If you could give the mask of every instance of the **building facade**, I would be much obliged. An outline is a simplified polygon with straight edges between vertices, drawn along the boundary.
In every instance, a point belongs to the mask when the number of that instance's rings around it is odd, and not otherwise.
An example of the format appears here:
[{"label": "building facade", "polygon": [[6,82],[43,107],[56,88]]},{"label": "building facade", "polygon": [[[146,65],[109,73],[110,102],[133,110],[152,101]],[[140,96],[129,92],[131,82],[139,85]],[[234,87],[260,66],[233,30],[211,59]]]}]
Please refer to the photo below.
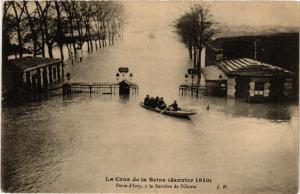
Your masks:
[{"label": "building facade", "polygon": [[221,60],[216,62],[216,65],[206,67],[202,70],[204,76],[207,83],[211,83],[213,79],[208,79],[213,75],[206,70],[213,67],[219,71],[215,70],[214,73],[219,72],[219,77],[214,75],[214,81],[221,83],[221,81],[226,84],[226,96],[233,98],[240,98],[244,99],[249,102],[255,102],[274,101],[286,99],[292,96],[293,92],[293,73],[285,69],[248,58],[237,58],[239,59]]},{"label": "building facade", "polygon": [[34,93],[41,93],[45,92],[63,82],[64,76],[64,65],[62,60],[58,59],[54,59],[39,57],[33,57],[30,56],[9,60],[3,69],[3,84],[4,95],[10,96]]},{"label": "building facade", "polygon": [[298,96],[299,90],[299,46],[299,33],[277,33],[261,35],[243,36],[220,37],[211,42],[206,48],[205,61],[205,66],[216,65],[223,60],[229,60],[243,58],[247,58],[254,59],[261,62],[285,69],[293,73],[292,77],[293,81],[293,94]]}]

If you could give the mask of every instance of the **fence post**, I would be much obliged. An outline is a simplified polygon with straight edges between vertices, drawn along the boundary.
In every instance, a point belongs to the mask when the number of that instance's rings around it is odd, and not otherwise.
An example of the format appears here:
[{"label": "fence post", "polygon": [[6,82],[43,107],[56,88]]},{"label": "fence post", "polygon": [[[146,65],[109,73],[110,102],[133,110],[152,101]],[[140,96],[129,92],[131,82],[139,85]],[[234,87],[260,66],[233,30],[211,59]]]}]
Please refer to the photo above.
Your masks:
[{"label": "fence post", "polygon": [[92,89],[92,85],[90,83],[89,87],[90,95],[91,97]]}]

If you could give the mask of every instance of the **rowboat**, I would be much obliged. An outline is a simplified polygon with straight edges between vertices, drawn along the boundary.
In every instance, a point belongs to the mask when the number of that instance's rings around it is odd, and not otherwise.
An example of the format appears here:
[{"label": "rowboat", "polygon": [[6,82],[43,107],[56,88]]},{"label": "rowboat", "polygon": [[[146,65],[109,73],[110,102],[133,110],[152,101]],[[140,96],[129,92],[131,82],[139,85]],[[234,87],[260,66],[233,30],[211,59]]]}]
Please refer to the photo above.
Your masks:
[{"label": "rowboat", "polygon": [[[188,116],[197,114],[198,113],[186,110],[180,109],[182,110],[174,111],[170,110],[166,110],[161,114],[170,115],[168,116],[184,117],[188,117]],[[140,102],[140,106],[141,106],[146,109],[157,112],[157,113],[161,113],[163,111],[157,108],[152,108],[144,105],[143,102]]]}]

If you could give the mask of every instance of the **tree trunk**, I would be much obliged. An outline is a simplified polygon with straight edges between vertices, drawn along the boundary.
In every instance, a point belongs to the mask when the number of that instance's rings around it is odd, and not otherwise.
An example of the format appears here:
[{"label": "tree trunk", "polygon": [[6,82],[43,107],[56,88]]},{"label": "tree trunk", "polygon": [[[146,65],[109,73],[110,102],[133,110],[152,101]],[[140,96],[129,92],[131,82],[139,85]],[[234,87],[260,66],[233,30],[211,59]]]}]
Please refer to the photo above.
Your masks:
[{"label": "tree trunk", "polygon": [[83,31],[82,33],[82,25],[81,25],[79,20],[77,19],[76,18],[77,27],[78,35],[79,43],[78,43],[80,46],[82,50],[82,46],[84,42],[82,35]]},{"label": "tree trunk", "polygon": [[192,62],[193,55],[192,51],[193,52],[192,50],[192,46],[188,46],[189,56],[189,57]]},{"label": "tree trunk", "polygon": [[197,67],[198,74],[197,77],[197,96],[196,94],[197,98],[199,94],[199,90],[201,78],[201,54],[202,48],[199,48],[198,58]]},{"label": "tree trunk", "polygon": [[16,6],[16,4],[14,3],[12,4],[15,16],[16,22],[16,29],[17,33],[18,45],[20,50],[19,51],[19,56],[22,57],[23,55],[23,45],[22,41],[21,28],[20,24],[21,22],[21,18],[23,11],[22,9],[22,11],[19,16]]},{"label": "tree trunk", "polygon": [[71,35],[71,39],[73,47],[74,55],[76,56],[77,55],[76,46],[75,42],[76,42],[74,35],[73,28],[72,20],[73,19],[69,18],[70,28]]},{"label": "tree trunk", "polygon": [[88,47],[88,52],[90,52],[90,44],[88,34],[87,24],[85,27],[86,31],[85,34],[86,32],[85,36],[86,37],[85,40],[86,38],[85,42],[86,40]]},{"label": "tree trunk", "polygon": [[61,60],[64,61],[63,46],[63,37],[62,28],[61,13],[59,3],[58,1],[55,1],[55,7],[57,14],[57,25],[56,25],[58,37],[59,37],[58,42],[60,48]]},{"label": "tree trunk", "polygon": [[47,43],[48,53],[50,58],[53,58],[53,54],[52,49],[53,48],[51,44]]},{"label": "tree trunk", "polygon": [[[9,38],[7,33],[7,29],[6,28],[2,28],[3,39],[2,46],[2,64],[4,65],[8,64],[5,62],[7,62],[9,53],[8,50],[7,46],[5,45],[9,45]],[[4,68],[3,66],[2,68]]]},{"label": "tree trunk", "polygon": [[94,40],[96,50],[98,50],[97,41],[98,40]]},{"label": "tree trunk", "polygon": [[102,36],[103,40],[102,38],[103,47],[106,47],[107,46],[106,37],[107,32],[106,34],[107,31],[105,23],[105,20],[102,21],[103,25],[103,38]]},{"label": "tree trunk", "polygon": [[100,26],[101,24],[99,20],[97,22],[97,39],[99,47],[100,49],[101,47],[101,30]]},{"label": "tree trunk", "polygon": [[41,32],[42,42],[41,44],[42,56],[45,57],[45,36],[42,28]]},{"label": "tree trunk", "polygon": [[90,32],[90,28],[88,28],[88,35],[91,47],[91,51],[93,52],[93,40],[92,42],[93,38],[92,40],[92,34]]},{"label": "tree trunk", "polygon": [[116,33],[112,32],[112,46],[114,44],[115,34]]},{"label": "tree trunk", "polygon": [[121,38],[121,25],[120,21],[118,25],[119,26],[118,33],[118,37],[120,41]]},{"label": "tree trunk", "polygon": [[59,44],[61,57],[61,60],[64,61],[63,47],[63,44]]},{"label": "tree trunk", "polygon": [[110,31],[110,27],[109,22],[107,22],[108,36],[108,42],[110,47],[111,43],[111,36],[110,38],[111,34]]},{"label": "tree trunk", "polygon": [[17,32],[18,42],[19,45],[18,45],[21,50],[20,49],[19,56],[22,57],[23,57],[23,46],[21,34],[21,30],[18,28]]},{"label": "tree trunk", "polygon": [[197,67],[201,69],[201,56],[202,48],[199,48],[201,49],[197,49],[199,50],[198,55]]},{"label": "tree trunk", "polygon": [[42,28],[41,32],[42,30],[41,35],[42,40],[41,44],[42,56],[45,57],[45,36]]},{"label": "tree trunk", "polygon": [[98,40],[99,48],[101,48],[101,32],[99,30],[98,35]]},{"label": "tree trunk", "polygon": [[101,34],[100,36],[101,32],[100,34],[99,32],[98,39],[99,48],[101,48]]},{"label": "tree trunk", "polygon": [[196,53],[196,47],[193,47],[194,54],[193,55],[193,61],[194,67],[195,69],[197,65],[197,61],[196,58],[197,60]]},{"label": "tree trunk", "polygon": [[33,56],[36,57],[37,53],[37,40],[36,42],[37,38],[32,38],[34,39],[33,42]]}]

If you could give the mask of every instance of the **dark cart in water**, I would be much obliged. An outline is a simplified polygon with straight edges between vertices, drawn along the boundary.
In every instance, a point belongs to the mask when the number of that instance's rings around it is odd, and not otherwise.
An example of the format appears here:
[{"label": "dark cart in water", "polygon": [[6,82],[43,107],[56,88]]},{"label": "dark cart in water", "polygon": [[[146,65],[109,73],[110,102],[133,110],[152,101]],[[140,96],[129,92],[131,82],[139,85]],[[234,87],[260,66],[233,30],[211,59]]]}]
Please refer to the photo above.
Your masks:
[{"label": "dark cart in water", "polygon": [[[198,113],[186,110],[180,109],[182,110],[174,111],[170,110],[166,110],[161,114],[170,115],[168,116],[183,117],[188,117],[188,116],[197,114]],[[140,106],[141,106],[146,109],[157,112],[157,113],[161,113],[163,111],[161,110],[156,108],[152,108],[144,105],[143,102],[140,102]]]}]

